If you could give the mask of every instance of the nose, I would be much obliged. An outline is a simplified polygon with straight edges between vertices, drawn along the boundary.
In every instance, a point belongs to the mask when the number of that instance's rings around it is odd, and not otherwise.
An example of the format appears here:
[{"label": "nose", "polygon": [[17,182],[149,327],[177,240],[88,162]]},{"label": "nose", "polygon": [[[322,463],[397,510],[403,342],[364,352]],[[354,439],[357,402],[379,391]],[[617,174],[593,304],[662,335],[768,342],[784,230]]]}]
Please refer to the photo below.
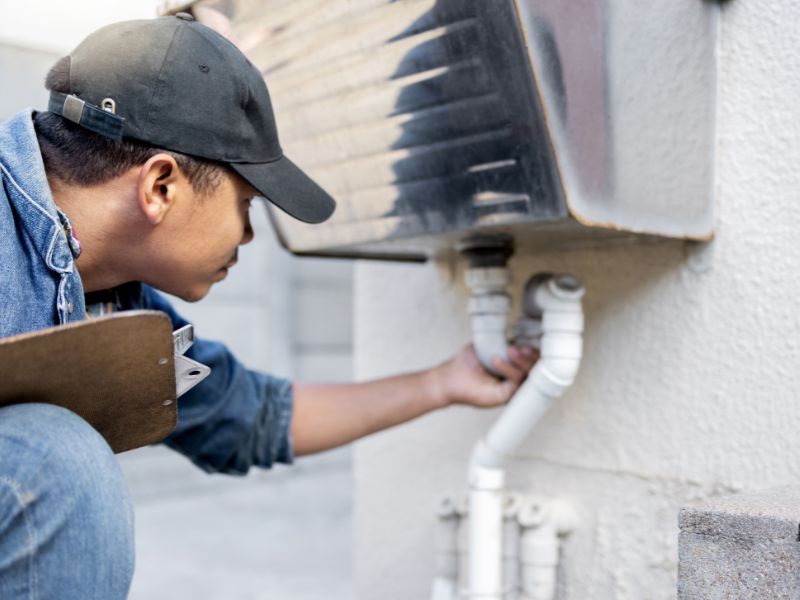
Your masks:
[{"label": "nose", "polygon": [[254,236],[254,232],[250,220],[249,213],[246,213],[245,216],[244,228],[242,238],[239,245],[244,245],[249,243],[253,240]]}]

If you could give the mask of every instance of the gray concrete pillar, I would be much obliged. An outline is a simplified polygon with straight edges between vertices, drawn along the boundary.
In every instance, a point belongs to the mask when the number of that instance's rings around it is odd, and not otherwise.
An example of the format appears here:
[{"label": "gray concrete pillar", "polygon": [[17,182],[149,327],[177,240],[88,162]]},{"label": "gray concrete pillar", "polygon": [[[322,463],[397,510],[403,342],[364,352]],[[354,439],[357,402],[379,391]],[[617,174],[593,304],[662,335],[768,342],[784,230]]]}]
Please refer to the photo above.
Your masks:
[{"label": "gray concrete pillar", "polygon": [[680,516],[678,587],[678,600],[800,600],[800,487],[784,487],[776,489],[711,499],[700,505],[681,509]]}]

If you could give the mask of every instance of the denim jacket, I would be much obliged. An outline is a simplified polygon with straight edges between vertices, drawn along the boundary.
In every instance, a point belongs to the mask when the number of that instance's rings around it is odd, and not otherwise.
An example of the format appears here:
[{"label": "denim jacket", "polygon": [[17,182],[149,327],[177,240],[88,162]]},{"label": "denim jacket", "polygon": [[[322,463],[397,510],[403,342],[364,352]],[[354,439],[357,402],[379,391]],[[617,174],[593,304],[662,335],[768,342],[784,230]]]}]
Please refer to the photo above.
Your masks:
[{"label": "denim jacket", "polygon": [[[25,110],[0,125],[0,318],[0,338],[85,319],[87,313],[82,282],[75,264],[80,248],[67,216],[56,207],[49,188],[34,128],[32,110]],[[270,467],[274,462],[291,463],[293,456],[290,428],[292,405],[291,382],[246,369],[222,344],[197,339],[186,355],[212,368],[210,376],[178,400],[179,425],[164,443],[188,457],[198,466],[209,472],[245,473],[250,466]],[[132,284],[121,287],[123,308],[160,310],[169,315],[175,329],[187,323],[172,308],[164,297],[146,285]]]}]

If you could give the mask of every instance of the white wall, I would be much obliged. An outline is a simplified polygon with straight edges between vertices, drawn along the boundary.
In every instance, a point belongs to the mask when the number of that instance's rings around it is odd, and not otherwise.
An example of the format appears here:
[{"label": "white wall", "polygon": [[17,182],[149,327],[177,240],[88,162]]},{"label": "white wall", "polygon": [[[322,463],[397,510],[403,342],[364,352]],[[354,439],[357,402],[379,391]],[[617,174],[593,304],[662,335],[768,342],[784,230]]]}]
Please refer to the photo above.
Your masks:
[{"label": "white wall", "polygon": [[0,0],[0,39],[8,43],[28,47],[49,50],[62,55],[72,49],[89,33],[109,23],[132,19],[150,18],[155,16],[162,0],[27,0],[23,2],[16,0]]},{"label": "white wall", "polygon": [[44,78],[47,71],[61,55],[51,51],[36,49],[0,42],[0,100],[0,120],[4,120],[26,107],[32,107],[41,110],[46,108],[48,97],[44,87]]},{"label": "white wall", "polygon": [[[796,398],[800,380],[800,57],[797,46],[800,5],[795,0],[731,1],[724,4],[720,58],[717,238],[709,247],[693,247],[677,242],[515,257],[512,264],[517,290],[529,274],[542,270],[566,271],[582,278],[588,288],[585,360],[575,387],[551,410],[526,443],[510,470],[512,487],[569,498],[581,514],[580,528],[566,541],[561,595],[571,600],[658,600],[676,597],[677,509],[686,502],[712,495],[797,481],[800,474],[800,403]],[[441,492],[464,489],[466,459],[473,442],[494,418],[494,414],[455,407],[360,443],[356,451],[356,580],[358,599],[415,600],[426,597],[432,573],[432,530],[434,501]],[[359,378],[426,366],[446,358],[468,340],[465,287],[450,265],[393,266],[362,263],[356,273],[356,367]]]}]

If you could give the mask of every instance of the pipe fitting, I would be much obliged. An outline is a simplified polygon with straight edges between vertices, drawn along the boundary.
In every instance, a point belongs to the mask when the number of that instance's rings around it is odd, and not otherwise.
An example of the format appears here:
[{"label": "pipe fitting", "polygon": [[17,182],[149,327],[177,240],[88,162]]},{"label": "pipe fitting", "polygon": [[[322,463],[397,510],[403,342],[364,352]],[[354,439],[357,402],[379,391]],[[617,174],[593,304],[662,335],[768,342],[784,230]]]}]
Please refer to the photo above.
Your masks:
[{"label": "pipe fitting", "polygon": [[524,504],[524,497],[518,493],[505,493],[503,502],[502,549],[503,574],[502,578],[503,586],[507,589],[516,591],[519,587],[520,561],[520,529],[518,521],[518,514]]},{"label": "pipe fitting", "polygon": [[507,347],[507,316],[511,309],[511,299],[505,291],[510,279],[508,271],[505,267],[475,267],[467,270],[465,276],[466,282],[472,293],[468,305],[473,335],[473,341],[477,356],[484,368],[495,375],[500,376],[492,362],[495,356],[508,360]]},{"label": "pipe fitting", "polygon": [[504,465],[508,462],[511,457],[501,450],[496,450],[492,445],[491,430],[485,437],[477,443],[471,457],[471,464],[480,465],[486,468],[498,469],[502,469]]},{"label": "pipe fitting", "polygon": [[523,531],[546,530],[558,536],[564,536],[575,530],[578,525],[578,517],[574,508],[570,503],[559,499],[547,499],[534,495],[522,497],[520,507],[517,513],[517,520]]},{"label": "pipe fitting", "polygon": [[492,491],[502,490],[505,483],[505,470],[484,466],[473,460],[470,465],[469,476],[469,485],[471,490]]},{"label": "pipe fitting", "polygon": [[505,315],[509,313],[511,309],[511,299],[506,293],[492,293],[490,294],[483,294],[471,296],[468,302],[468,311],[470,315],[480,315],[484,314],[501,315]]},{"label": "pipe fitting", "polygon": [[521,600],[552,600],[556,597],[557,577],[560,549],[560,537],[573,530],[575,526],[574,510],[563,502],[546,501],[534,497],[526,500],[518,515],[518,519],[521,529],[520,545],[521,571]]},{"label": "pipe fitting", "polygon": [[548,519],[548,507],[546,503],[537,499],[526,498],[517,515],[518,522],[522,528],[532,528],[541,527]]},{"label": "pipe fitting", "polygon": [[464,240],[457,245],[456,249],[468,262],[471,267],[486,267],[505,266],[514,251],[513,239],[507,234],[484,235],[473,236]]},{"label": "pipe fitting", "polygon": [[437,518],[441,520],[454,519],[458,518],[458,500],[454,495],[448,494],[440,497],[439,501],[437,503],[436,514]]},{"label": "pipe fitting", "polygon": [[543,333],[542,323],[540,319],[526,318],[521,318],[515,324],[513,332],[513,338],[515,346],[525,346],[537,349],[540,349],[541,338]]},{"label": "pipe fitting", "polygon": [[548,333],[554,334],[559,333],[567,333],[578,334],[582,333],[584,325],[584,317],[582,312],[578,311],[548,311],[543,316],[541,322],[541,326],[543,334]]},{"label": "pipe fitting", "polygon": [[441,498],[437,507],[437,525],[435,533],[436,543],[436,569],[437,577],[441,580],[450,580],[454,583],[458,573],[457,531],[459,522],[456,506],[456,502],[453,496],[449,495]]},{"label": "pipe fitting", "polygon": [[571,275],[565,274],[560,274],[552,277],[553,292],[558,295],[566,299],[579,300],[585,294],[585,290],[579,279]]},{"label": "pipe fitting", "polygon": [[465,276],[465,283],[474,294],[482,294],[489,293],[493,291],[504,291],[510,282],[510,275],[507,268],[503,267],[475,267],[467,269]]},{"label": "pipe fitting", "polygon": [[543,273],[534,276],[527,281],[523,294],[523,310],[526,315],[533,318],[539,318],[545,311],[568,312],[575,312],[580,309],[579,303],[585,292],[584,288],[576,278],[568,275],[555,275],[547,273]]}]

